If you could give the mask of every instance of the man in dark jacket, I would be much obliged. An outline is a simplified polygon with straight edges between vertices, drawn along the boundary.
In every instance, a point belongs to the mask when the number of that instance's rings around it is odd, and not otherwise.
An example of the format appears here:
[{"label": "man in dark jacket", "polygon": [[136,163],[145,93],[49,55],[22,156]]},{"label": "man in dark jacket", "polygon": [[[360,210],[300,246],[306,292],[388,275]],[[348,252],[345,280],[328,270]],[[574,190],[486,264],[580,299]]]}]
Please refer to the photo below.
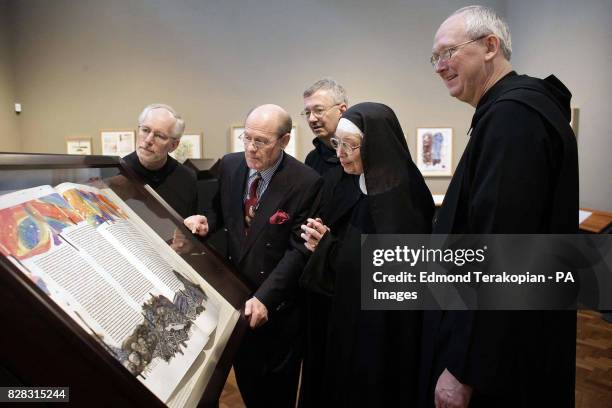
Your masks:
[{"label": "man in dark jacket", "polygon": [[[514,73],[510,64],[511,42],[508,26],[493,10],[480,6],[469,6],[456,11],[440,27],[435,35],[431,62],[452,96],[476,108],[470,128],[470,139],[453,177],[434,226],[434,233],[501,234],[524,233],[576,233],[578,226],[578,174],[576,141],[569,124],[571,94],[554,75],[542,80]],[[543,406],[574,407],[576,312],[558,311],[501,312],[443,311],[425,313],[422,365],[421,407],[530,407]]]},{"label": "man in dark jacket", "polygon": [[193,172],[168,155],[177,148],[185,127],[185,122],[173,108],[164,104],[152,104],[144,108],[139,117],[137,145],[136,151],[123,158],[124,162],[137,173],[176,211],[183,217],[187,217],[197,212],[197,198],[196,177]]},{"label": "man in dark jacket", "polygon": [[[305,164],[313,169],[323,177],[325,183],[328,184],[333,171],[328,171],[340,166],[340,162],[332,145],[330,139],[334,136],[339,120],[348,107],[348,99],[344,88],[332,78],[323,78],[306,89],[303,94],[304,102],[304,109],[300,114],[305,118],[315,137],[313,141],[314,149],[307,154]],[[326,344],[319,334],[326,331],[331,306],[329,297],[312,291],[307,291],[304,295],[304,306],[306,331],[304,338],[305,347],[300,393],[300,406],[316,406],[321,404],[327,396],[324,391],[325,381],[319,374],[324,371],[324,363],[326,359]],[[328,200],[329,196],[323,196],[322,201]]]},{"label": "man in dark jacket", "polygon": [[334,80],[330,78],[325,78],[316,82],[303,92],[304,104],[304,110],[300,113],[306,120],[313,133],[316,137],[313,141],[314,149],[307,155],[304,163],[322,175],[330,169],[339,166],[339,161],[334,150],[331,145],[330,139],[333,137],[339,120],[343,112],[348,108],[348,100],[344,88]]}]

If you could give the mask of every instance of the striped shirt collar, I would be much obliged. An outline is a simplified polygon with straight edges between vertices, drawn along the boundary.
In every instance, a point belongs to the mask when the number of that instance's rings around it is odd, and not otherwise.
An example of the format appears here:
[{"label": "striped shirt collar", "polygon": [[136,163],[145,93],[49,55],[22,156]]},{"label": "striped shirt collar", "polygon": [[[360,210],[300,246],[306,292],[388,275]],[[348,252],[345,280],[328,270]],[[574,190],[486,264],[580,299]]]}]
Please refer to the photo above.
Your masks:
[{"label": "striped shirt collar", "polygon": [[273,176],[280,165],[284,155],[284,151],[281,151],[279,157],[275,163],[270,167],[260,172],[254,169],[249,169],[247,183],[243,199],[245,200],[247,199],[249,190],[252,183],[255,179],[257,174],[261,174],[261,180],[259,183],[257,190],[257,197],[261,197],[267,188]]}]

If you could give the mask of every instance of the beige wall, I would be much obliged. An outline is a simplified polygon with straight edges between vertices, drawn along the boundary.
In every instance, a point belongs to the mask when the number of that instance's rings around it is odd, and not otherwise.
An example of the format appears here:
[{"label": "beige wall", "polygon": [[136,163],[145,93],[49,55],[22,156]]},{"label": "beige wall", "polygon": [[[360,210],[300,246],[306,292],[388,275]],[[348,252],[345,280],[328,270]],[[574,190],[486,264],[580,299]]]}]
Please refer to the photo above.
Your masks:
[{"label": "beige wall", "polygon": [[3,0],[0,0],[0,151],[11,152],[17,152],[21,150],[21,141],[18,130],[18,118],[14,111],[15,95],[13,70],[14,66],[13,61],[10,35],[9,18],[9,3]]},{"label": "beige wall", "polygon": [[554,73],[573,93],[572,106],[580,108],[578,138],[581,206],[612,211],[612,161],[609,155],[612,151],[612,130],[609,122],[612,114],[610,99],[612,86],[612,3],[608,0],[596,0],[577,3],[569,0],[535,0],[524,6],[508,2],[508,18],[512,29],[515,46],[514,64],[518,71],[541,77]]},{"label": "beige wall", "polygon": [[[368,0],[318,1],[273,0],[251,1],[124,1],[20,0],[14,2],[14,15],[17,83],[24,110],[20,118],[24,151],[63,153],[65,137],[85,136],[94,138],[94,152],[100,152],[99,133],[101,129],[135,129],[138,112],[149,102],[162,101],[172,105],[186,117],[188,132],[204,132],[204,156],[217,158],[227,152],[229,126],[241,123],[249,107],[272,101],[287,108],[298,126],[300,159],[311,149],[311,133],[300,115],[303,89],[322,76],[332,76],[346,86],[351,102],[374,100],[389,104],[397,113],[408,138],[410,148],[414,150],[416,126],[449,126],[455,129],[455,165],[466,142],[466,133],[472,109],[450,99],[428,63],[433,33],[440,22],[458,5],[449,1],[385,1],[385,6]],[[445,192],[449,177],[428,180],[433,192]]]},{"label": "beige wall", "polygon": [[[138,112],[148,103],[158,101],[172,104],[187,120],[187,132],[204,132],[204,156],[217,158],[227,152],[229,125],[241,123],[249,107],[271,101],[287,108],[298,126],[300,159],[310,150],[311,133],[300,115],[302,89],[323,76],[332,76],[345,85],[352,103],[368,100],[384,102],[396,110],[414,157],[416,126],[449,126],[454,128],[454,167],[465,147],[472,108],[451,98],[428,64],[433,34],[442,20],[452,11],[470,2],[434,0],[403,1],[399,0],[274,0],[244,1],[80,0],[6,0],[13,5],[11,34],[15,51],[13,61],[15,91],[25,108],[19,120],[23,151],[64,152],[66,136],[93,137],[95,153],[100,153],[99,133],[101,129],[135,129]],[[557,42],[552,33],[536,38],[537,52],[531,35],[549,26],[559,30],[577,7],[567,1],[565,14],[551,13],[555,2],[531,3],[496,0],[485,2],[508,16],[513,30],[518,71],[540,75],[539,66],[530,59],[541,54],[542,65],[559,74],[582,104],[580,139],[582,195],[590,206],[612,210],[612,201],[608,183],[601,179],[602,167],[610,164],[600,157],[612,147],[600,128],[584,124],[592,120],[595,113],[610,109],[603,92],[610,87],[582,93],[582,88],[593,88],[591,77],[604,77],[609,70],[592,68],[611,54],[605,35],[600,34],[594,50],[592,34],[609,28],[609,17],[598,15],[600,29],[588,28],[588,37],[581,36],[581,27],[591,24],[578,18],[572,41]],[[571,58],[581,49],[590,50],[588,60],[572,62],[577,69],[566,74],[558,60]],[[444,193],[451,178],[428,178],[428,184],[433,193]],[[599,11],[581,6],[585,16]],[[591,180],[606,184],[607,190],[595,185]],[[584,80],[587,69],[589,80]]]}]

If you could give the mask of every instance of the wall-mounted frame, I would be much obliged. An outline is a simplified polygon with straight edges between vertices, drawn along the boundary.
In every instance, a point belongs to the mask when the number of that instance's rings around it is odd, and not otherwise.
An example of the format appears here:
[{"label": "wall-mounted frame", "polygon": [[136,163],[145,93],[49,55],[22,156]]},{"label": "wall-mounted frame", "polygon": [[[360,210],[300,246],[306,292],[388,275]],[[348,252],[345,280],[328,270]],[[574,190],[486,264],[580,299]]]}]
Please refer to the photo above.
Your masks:
[{"label": "wall-mounted frame", "polygon": [[423,176],[428,177],[443,177],[452,176],[453,134],[453,129],[446,127],[424,127],[422,128],[417,128],[417,140],[416,163]]},{"label": "wall-mounted frame", "polygon": [[[230,141],[229,145],[230,149],[230,152],[237,152],[244,151],[244,144],[239,140],[239,136],[244,132],[245,128],[241,125],[232,125],[230,128]],[[298,153],[297,145],[298,147],[297,139],[298,135],[297,126],[293,124],[291,132],[291,137],[289,142],[285,149],[285,152],[294,157],[296,157]]]},{"label": "wall-mounted frame", "polygon": [[100,132],[101,138],[101,143],[102,155],[115,156],[123,157],[129,154],[135,150],[135,132],[132,130],[103,130]]},{"label": "wall-mounted frame", "polygon": [[81,155],[92,155],[92,139],[84,137],[76,137],[72,138],[66,138],[66,151],[68,154]]},{"label": "wall-mounted frame", "polygon": [[570,125],[577,139],[578,136],[579,124],[580,109],[578,108],[571,108],[571,112]]},{"label": "wall-mounted frame", "polygon": [[174,151],[170,153],[170,157],[171,156],[181,163],[185,162],[188,159],[202,159],[202,133],[195,134],[185,134],[181,137],[180,142],[178,146]]},{"label": "wall-mounted frame", "polygon": [[244,132],[245,128],[241,125],[231,125],[230,130],[229,152],[235,152],[244,151],[244,147],[243,143],[239,139],[240,135]]}]

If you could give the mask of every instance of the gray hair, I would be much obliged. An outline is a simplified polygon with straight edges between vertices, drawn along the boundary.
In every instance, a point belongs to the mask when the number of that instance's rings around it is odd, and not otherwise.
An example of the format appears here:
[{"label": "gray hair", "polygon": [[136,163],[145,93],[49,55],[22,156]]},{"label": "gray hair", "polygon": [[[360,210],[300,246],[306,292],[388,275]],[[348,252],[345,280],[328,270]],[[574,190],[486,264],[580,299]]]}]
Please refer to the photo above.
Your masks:
[{"label": "gray hair", "polygon": [[512,48],[510,30],[507,23],[493,9],[489,7],[478,5],[472,5],[457,10],[451,16],[460,14],[464,15],[466,24],[466,32],[471,39],[475,39],[482,36],[493,34],[500,40],[500,45],[502,53],[506,60],[510,61],[512,52]]},{"label": "gray hair", "polygon": [[312,96],[316,92],[320,90],[329,90],[332,96],[333,100],[335,104],[341,104],[343,103],[348,105],[348,98],[345,91],[344,87],[337,82],[331,78],[324,78],[319,80],[312,85],[304,91],[303,96],[305,98]]},{"label": "gray hair", "polygon": [[174,126],[172,138],[179,139],[182,137],[185,127],[185,122],[181,116],[170,106],[165,104],[156,103],[146,106],[139,116],[139,126],[143,123],[147,116],[152,110],[159,109],[164,109],[174,116],[176,121]]}]

